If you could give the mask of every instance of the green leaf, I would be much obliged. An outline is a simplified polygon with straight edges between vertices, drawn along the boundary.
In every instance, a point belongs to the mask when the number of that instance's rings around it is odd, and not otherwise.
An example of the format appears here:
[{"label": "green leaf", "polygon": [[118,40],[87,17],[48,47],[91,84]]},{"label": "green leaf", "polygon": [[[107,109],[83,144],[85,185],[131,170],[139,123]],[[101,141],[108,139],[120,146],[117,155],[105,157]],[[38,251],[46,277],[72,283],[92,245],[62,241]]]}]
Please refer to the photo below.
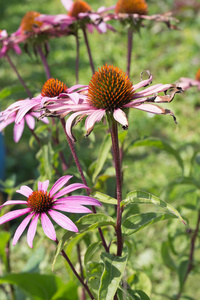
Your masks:
[{"label": "green leaf", "polygon": [[100,247],[101,243],[101,240],[100,242],[96,242],[91,244],[88,248],[85,254],[84,259],[84,263],[85,265],[90,261],[92,257],[96,252],[99,247]]},{"label": "green leaf", "polygon": [[164,242],[163,244],[162,242],[161,252],[162,258],[164,262],[165,265],[170,269],[174,271],[176,271],[177,267],[175,262],[172,257],[171,258],[170,251],[169,242]]},{"label": "green leaf", "polygon": [[132,290],[129,288],[125,289],[118,290],[118,292],[119,300],[125,300],[123,299],[134,300],[150,300],[150,299],[147,295],[147,294],[140,290]]},{"label": "green leaf", "polygon": [[[146,273],[138,271],[133,271],[132,269],[132,274],[127,280],[128,285],[130,286],[132,291],[139,293],[139,296],[141,293],[139,292],[144,291],[142,292],[146,294],[144,295],[148,295],[148,297],[150,297],[152,288],[152,284],[150,279],[147,275]],[[143,300],[142,296],[141,299]]]},{"label": "green leaf", "polygon": [[117,205],[117,199],[113,198],[108,195],[98,192],[95,192],[93,195],[93,197],[98,199],[100,202],[114,205]]},{"label": "green leaf", "polygon": [[155,147],[159,149],[164,150],[168,153],[174,156],[177,161],[179,165],[182,169],[183,171],[184,165],[183,167],[183,162],[178,152],[178,151],[173,148],[167,143],[164,141],[160,139],[149,137],[147,138],[141,139],[134,142],[133,145],[129,146],[129,150],[130,149],[137,147],[146,146],[151,147]]},{"label": "green leaf", "polygon": [[10,233],[5,231],[0,231],[0,256],[6,267],[7,270],[8,265],[6,253],[5,249],[6,247],[6,245],[9,241],[10,237]]},{"label": "green leaf", "polygon": [[170,214],[166,214],[156,213],[150,212],[152,213],[146,213],[136,214],[129,217],[125,219],[125,220],[122,224],[122,231],[124,236],[126,237],[144,228],[149,225],[153,224],[159,221],[168,219],[171,217],[175,217]]},{"label": "green leaf", "polygon": [[13,94],[14,94],[18,92],[24,91],[24,90],[23,86],[19,85],[14,86],[8,87],[1,89],[0,94],[0,99],[6,98]]},{"label": "green leaf", "polygon": [[82,217],[76,222],[77,228],[78,226],[79,232],[77,233],[68,231],[61,239],[57,247],[56,254],[55,254],[52,266],[52,270],[53,270],[55,263],[60,252],[67,243],[73,239],[77,239],[77,243],[81,238],[85,234],[89,231],[105,226],[111,226],[115,227],[115,223],[113,219],[113,218],[110,217],[103,214],[90,214]]},{"label": "green leaf", "polygon": [[96,295],[96,299],[98,294],[99,289],[101,276],[103,271],[104,267],[102,262],[88,262],[86,266],[86,278],[89,284],[89,286]]},{"label": "green leaf", "polygon": [[103,259],[104,266],[104,270],[102,274],[99,291],[98,299],[101,300],[101,299],[108,300],[113,299],[114,296],[119,286],[119,284],[123,275],[124,270],[126,266],[127,260],[127,254],[121,257],[118,257],[108,253],[102,253],[101,256],[102,261]]},{"label": "green leaf", "polygon": [[56,277],[51,275],[42,275],[35,273],[22,273],[18,274],[11,274],[1,277],[0,278],[0,284],[8,283],[11,284],[16,285],[25,292],[30,295],[36,300],[48,300],[52,298],[57,289]]},{"label": "green leaf", "polygon": [[184,285],[187,272],[188,268],[188,258],[186,258],[182,260],[178,268],[179,281],[180,285],[180,290],[182,290],[183,286]]},{"label": "green leaf", "polygon": [[183,224],[186,225],[185,221],[183,219],[178,211],[171,205],[162,200],[155,196],[149,193],[141,191],[133,191],[129,193],[128,193],[125,199],[121,202],[121,206],[127,205],[130,204],[153,204],[156,206],[164,209],[171,213],[180,219]]},{"label": "green leaf", "polygon": [[112,145],[111,136],[110,134],[107,134],[104,138],[99,150],[99,154],[96,161],[96,165],[92,178],[92,180],[94,183],[97,177],[101,171],[107,158],[110,151],[111,145]]}]

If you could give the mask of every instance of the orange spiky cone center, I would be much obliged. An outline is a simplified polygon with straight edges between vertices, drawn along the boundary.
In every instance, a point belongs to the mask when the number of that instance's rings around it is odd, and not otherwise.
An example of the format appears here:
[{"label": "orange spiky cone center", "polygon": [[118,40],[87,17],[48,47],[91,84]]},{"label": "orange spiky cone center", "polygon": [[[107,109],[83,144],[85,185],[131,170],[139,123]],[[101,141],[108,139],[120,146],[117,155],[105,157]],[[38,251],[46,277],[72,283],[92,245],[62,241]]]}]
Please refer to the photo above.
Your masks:
[{"label": "orange spiky cone center", "polygon": [[69,16],[73,17],[77,17],[79,13],[84,13],[92,10],[90,6],[84,1],[80,0],[78,0],[74,2],[71,9],[68,13]]},{"label": "orange spiky cone center", "polygon": [[67,86],[62,82],[56,79],[52,78],[51,78],[47,80],[43,86],[41,94],[44,97],[55,97],[60,95],[58,94],[65,93],[67,89]]},{"label": "orange spiky cone center", "polygon": [[94,73],[90,81],[88,88],[88,102],[93,106],[100,109],[106,109],[112,111],[117,108],[122,108],[125,104],[129,103],[132,99],[134,92],[132,83],[126,73],[117,67],[110,65],[108,66],[107,64]]},{"label": "orange spiky cone center", "polygon": [[23,18],[21,22],[21,31],[22,33],[33,32],[34,27],[40,27],[43,23],[39,21],[34,20],[41,15],[41,14],[35,11],[29,11],[31,12],[27,12]]},{"label": "orange spiky cone center", "polygon": [[118,0],[118,1],[116,5],[115,12],[118,13],[123,13],[132,14],[136,13],[140,15],[144,15],[148,14],[148,6],[145,0]]},{"label": "orange spiky cone center", "polygon": [[196,74],[195,79],[198,81],[200,81],[200,68],[199,68]]},{"label": "orange spiky cone center", "polygon": [[27,204],[29,208],[36,213],[42,213],[46,212],[50,209],[51,209],[53,201],[53,198],[48,196],[47,192],[41,191],[33,191],[33,193],[28,197]]}]

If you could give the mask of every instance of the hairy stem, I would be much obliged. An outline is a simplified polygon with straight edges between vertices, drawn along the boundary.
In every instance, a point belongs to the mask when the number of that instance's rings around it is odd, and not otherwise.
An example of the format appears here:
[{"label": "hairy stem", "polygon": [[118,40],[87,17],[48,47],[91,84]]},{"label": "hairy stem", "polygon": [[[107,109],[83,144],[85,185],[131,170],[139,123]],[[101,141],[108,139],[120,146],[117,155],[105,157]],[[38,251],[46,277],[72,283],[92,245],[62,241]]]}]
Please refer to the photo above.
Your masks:
[{"label": "hairy stem", "polygon": [[8,62],[13,70],[17,76],[22,85],[26,91],[27,94],[29,98],[32,98],[33,96],[29,89],[22,78],[17,70],[17,69],[12,61],[8,55],[7,53],[6,56],[5,56]]},{"label": "hairy stem", "polygon": [[78,34],[76,34],[76,84],[78,84],[79,80],[79,41]]},{"label": "hairy stem", "polygon": [[82,28],[83,32],[84,38],[86,45],[89,57],[90,64],[93,75],[95,73],[95,69],[94,66],[91,52],[88,39],[86,31],[86,29],[84,27]]},{"label": "hairy stem", "polygon": [[[71,140],[66,131],[65,124],[65,120],[63,119],[61,119],[61,123],[63,127],[68,143],[73,157],[76,164],[78,170],[81,176],[82,182],[88,187],[87,182],[83,173],[82,166],[81,168],[80,162],[77,155],[75,150],[73,141]],[[108,251],[109,253],[109,247],[108,247],[104,238],[103,233],[101,229],[102,228],[98,228],[99,233],[102,241],[102,243],[107,253]],[[96,213],[96,210],[94,206],[92,206],[93,213]],[[90,196],[90,191],[88,190],[86,190],[87,195]]]},{"label": "hairy stem", "polygon": [[46,75],[47,79],[50,79],[51,77],[49,65],[48,65],[46,57],[43,52],[42,48],[39,44],[37,47],[37,50],[40,57],[45,70]]},{"label": "hairy stem", "polygon": [[131,59],[132,50],[133,36],[133,32],[131,28],[129,28],[128,31],[128,46],[127,61],[127,75],[130,76]]},{"label": "hairy stem", "polygon": [[[83,280],[77,272],[74,267],[72,263],[67,255],[64,250],[61,250],[61,253],[64,258],[68,263],[70,267],[74,274],[77,278],[84,288],[85,290],[88,294],[91,299],[95,300],[95,299],[92,294],[87,284],[86,283],[85,284]],[[59,244],[58,240],[56,240],[56,244],[58,245]]]},{"label": "hairy stem", "polygon": [[118,133],[117,122],[113,119],[111,122],[111,127],[110,125],[112,143],[113,155],[115,167],[116,175],[116,181],[117,201],[117,219],[115,231],[116,231],[117,239],[117,256],[121,256],[123,248],[123,242],[121,228],[122,209],[120,205],[122,198],[122,182],[121,165],[119,148]]}]

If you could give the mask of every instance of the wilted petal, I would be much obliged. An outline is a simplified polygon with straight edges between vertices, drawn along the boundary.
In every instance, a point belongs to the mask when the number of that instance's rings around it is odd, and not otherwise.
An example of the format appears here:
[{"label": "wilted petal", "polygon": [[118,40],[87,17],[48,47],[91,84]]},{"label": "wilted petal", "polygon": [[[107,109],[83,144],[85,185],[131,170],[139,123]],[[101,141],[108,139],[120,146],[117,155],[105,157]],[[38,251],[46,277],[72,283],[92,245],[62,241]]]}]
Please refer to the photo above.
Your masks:
[{"label": "wilted petal", "polygon": [[97,109],[99,110],[94,110],[87,118],[85,122],[85,125],[87,132],[86,136],[88,136],[91,132],[93,129],[96,122],[100,122],[105,114],[105,109]]},{"label": "wilted petal", "polygon": [[52,206],[52,210],[53,209],[59,210],[71,213],[91,213],[92,211],[86,207],[76,204],[72,205],[74,204],[70,204],[66,203],[68,204],[60,204]]},{"label": "wilted petal", "polygon": [[[56,182],[55,182],[50,191],[49,194],[51,197],[61,188],[70,180],[70,178],[74,177],[73,176],[67,175],[65,176],[60,177]],[[55,197],[54,195],[53,200]]]},{"label": "wilted petal", "polygon": [[50,210],[48,212],[49,214],[56,223],[65,229],[70,231],[77,232],[78,232],[78,229],[74,223],[67,217],[61,213],[56,211]]},{"label": "wilted petal", "polygon": [[41,221],[42,227],[46,236],[48,236],[50,239],[55,241],[56,239],[56,233],[53,225],[51,221],[48,216],[44,213],[42,213],[41,216]]},{"label": "wilted petal", "polygon": [[72,184],[64,188],[56,194],[55,194],[53,198],[55,199],[67,194],[75,190],[83,188],[87,189],[91,189],[90,188],[83,184],[79,183],[75,183],[73,184]]},{"label": "wilted petal", "polygon": [[21,194],[28,198],[33,192],[33,191],[30,187],[26,186],[21,186],[19,190],[16,190],[16,192]]},{"label": "wilted petal", "polygon": [[143,80],[137,84],[135,85],[133,85],[133,90],[136,90],[142,87],[144,87],[148,85],[152,82],[153,77],[149,72],[149,71],[146,72],[149,74],[149,78],[147,80]]},{"label": "wilted petal", "polygon": [[47,180],[43,182],[38,181],[38,189],[39,191],[43,191],[46,192],[49,185],[49,180]]},{"label": "wilted petal", "polygon": [[34,214],[35,213],[32,213],[28,215],[21,223],[18,227],[14,235],[13,240],[13,246],[17,243],[22,234],[26,228],[31,219]]},{"label": "wilted petal", "polygon": [[113,115],[114,119],[121,124],[122,124],[123,128],[126,129],[128,128],[128,120],[125,113],[120,109],[118,108],[119,109],[115,109]]},{"label": "wilted petal", "polygon": [[32,210],[29,208],[23,208],[25,209],[20,209],[12,211],[11,211],[0,217],[0,225],[4,224],[5,223],[21,216],[30,212]]},{"label": "wilted petal", "polygon": [[157,114],[163,114],[165,113],[165,109],[162,108],[158,106],[153,104],[144,103],[139,105],[134,106],[134,108],[145,111],[150,113]]},{"label": "wilted petal", "polygon": [[33,248],[33,239],[34,239],[37,227],[38,217],[39,219],[39,214],[36,214],[32,220],[28,229],[27,236],[27,242],[29,246],[29,247]]}]

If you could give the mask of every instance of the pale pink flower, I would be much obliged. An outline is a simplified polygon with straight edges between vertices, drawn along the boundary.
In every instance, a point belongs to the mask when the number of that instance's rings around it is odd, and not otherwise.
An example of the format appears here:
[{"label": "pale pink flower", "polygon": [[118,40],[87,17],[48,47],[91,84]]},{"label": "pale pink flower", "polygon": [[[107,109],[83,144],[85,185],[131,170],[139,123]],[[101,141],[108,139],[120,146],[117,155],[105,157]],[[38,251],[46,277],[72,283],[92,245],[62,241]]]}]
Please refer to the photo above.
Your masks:
[{"label": "pale pink flower", "polygon": [[65,196],[68,194],[78,189],[83,189],[81,188],[90,189],[82,183],[73,183],[64,188],[64,186],[72,176],[67,175],[59,178],[53,185],[49,192],[47,192],[49,184],[49,180],[42,182],[38,181],[38,190],[34,191],[29,186],[22,186],[16,192],[28,198],[25,200],[10,200],[5,202],[0,208],[10,205],[25,205],[26,208],[11,211],[0,217],[0,225],[19,217],[28,214],[20,224],[15,232],[13,239],[13,245],[15,245],[30,222],[27,234],[27,243],[32,249],[33,245],[33,241],[36,233],[38,219],[41,220],[42,227],[46,236],[55,241],[57,240],[55,230],[50,217],[60,226],[69,231],[78,232],[78,228],[67,216],[60,212],[77,213],[91,213],[91,210],[83,205],[101,206],[101,203],[97,200],[88,196],[79,195]]},{"label": "pale pink flower", "polygon": [[6,56],[7,52],[11,49],[15,51],[16,54],[21,54],[21,50],[19,46],[18,45],[17,41],[14,40],[12,36],[13,35],[9,36],[8,35],[6,30],[0,30],[0,58]]}]

